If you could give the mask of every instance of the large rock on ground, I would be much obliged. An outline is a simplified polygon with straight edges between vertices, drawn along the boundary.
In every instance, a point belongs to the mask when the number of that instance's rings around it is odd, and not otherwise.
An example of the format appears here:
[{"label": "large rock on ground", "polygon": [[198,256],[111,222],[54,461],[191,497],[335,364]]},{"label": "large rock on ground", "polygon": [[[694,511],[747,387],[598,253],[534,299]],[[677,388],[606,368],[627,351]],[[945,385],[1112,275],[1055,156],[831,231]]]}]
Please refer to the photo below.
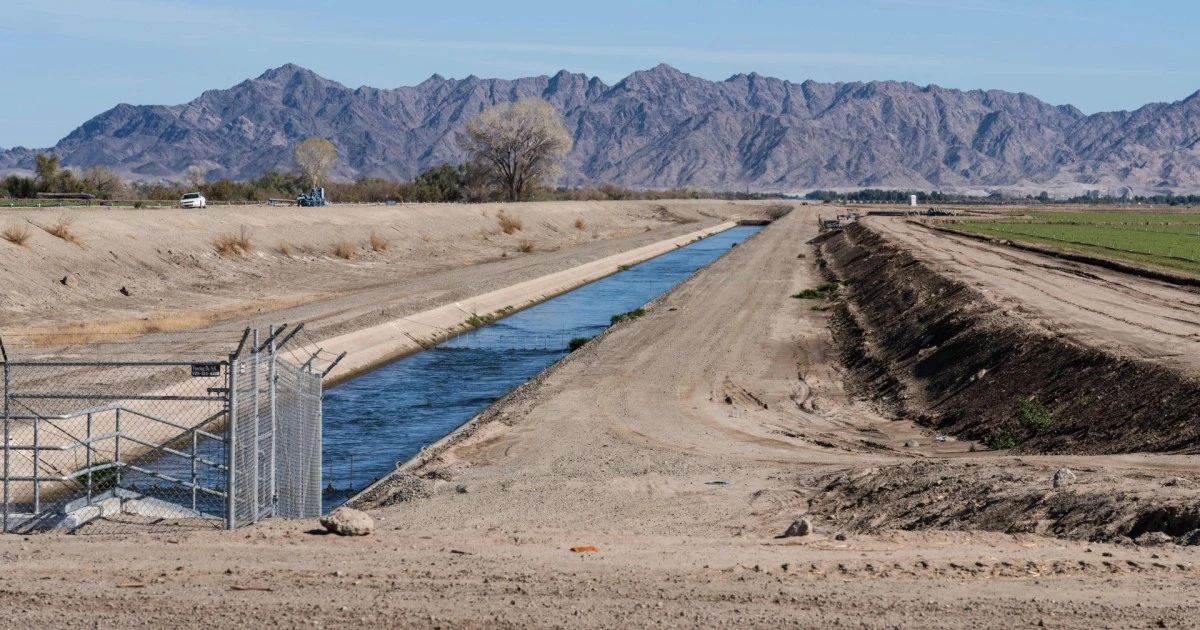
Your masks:
[{"label": "large rock on ground", "polygon": [[330,532],[342,536],[363,536],[371,534],[374,528],[373,518],[364,512],[350,508],[342,507],[320,518],[321,525]]},{"label": "large rock on ground", "polygon": [[1076,480],[1076,476],[1069,468],[1061,468],[1054,474],[1053,481],[1053,488],[1059,488],[1073,484]]},{"label": "large rock on ground", "polygon": [[811,521],[806,517],[792,523],[782,536],[785,537],[790,537],[807,536],[813,532],[813,527]]}]

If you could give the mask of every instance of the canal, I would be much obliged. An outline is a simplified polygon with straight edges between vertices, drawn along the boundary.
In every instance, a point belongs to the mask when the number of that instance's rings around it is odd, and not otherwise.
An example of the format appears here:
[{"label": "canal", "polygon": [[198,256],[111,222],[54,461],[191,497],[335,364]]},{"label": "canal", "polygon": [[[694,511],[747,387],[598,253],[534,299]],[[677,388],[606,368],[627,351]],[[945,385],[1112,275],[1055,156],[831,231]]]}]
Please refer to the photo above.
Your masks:
[{"label": "canal", "polygon": [[434,442],[464,423],[504,394],[533,377],[568,353],[570,339],[594,337],[610,325],[611,317],[643,306],[761,229],[745,225],[721,232],[574,290],[423,351],[391,363],[333,387],[325,392],[323,448],[325,509],[335,506]]}]

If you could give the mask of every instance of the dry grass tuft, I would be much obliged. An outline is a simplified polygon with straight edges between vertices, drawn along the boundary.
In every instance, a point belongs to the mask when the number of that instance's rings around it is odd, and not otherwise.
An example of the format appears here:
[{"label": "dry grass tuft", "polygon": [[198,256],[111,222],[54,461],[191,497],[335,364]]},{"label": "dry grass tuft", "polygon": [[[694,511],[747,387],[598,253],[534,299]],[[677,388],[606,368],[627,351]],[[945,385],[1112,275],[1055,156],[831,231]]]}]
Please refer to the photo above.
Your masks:
[{"label": "dry grass tuft", "polygon": [[353,242],[343,240],[334,244],[332,251],[333,255],[346,260],[350,260],[354,257],[356,248]]},{"label": "dry grass tuft", "polygon": [[587,229],[587,225],[584,219],[581,217],[576,219],[574,226],[577,229],[582,231]]},{"label": "dry grass tuft", "polygon": [[250,231],[243,224],[237,233],[224,233],[219,235],[214,239],[213,244],[215,251],[222,256],[244,256],[254,252],[254,247]]},{"label": "dry grass tuft", "polygon": [[536,245],[532,240],[525,239],[520,242],[518,246],[518,251],[525,253],[532,253],[536,251]]},{"label": "dry grass tuft", "polygon": [[520,219],[516,217],[512,217],[502,212],[497,216],[497,221],[500,228],[505,234],[511,234],[522,229],[522,223]]},{"label": "dry grass tuft", "polygon": [[56,223],[48,227],[43,228],[46,232],[66,242],[78,245],[80,244],[78,237],[73,231],[74,217],[68,215],[59,218]]},{"label": "dry grass tuft", "polygon": [[25,246],[32,236],[30,229],[26,226],[18,223],[10,223],[0,233],[0,237],[18,246]]},{"label": "dry grass tuft", "polygon": [[282,255],[288,258],[292,258],[293,251],[292,247],[288,242],[280,241],[277,246],[277,251]]},{"label": "dry grass tuft", "polygon": [[372,231],[369,237],[369,243],[372,250],[376,252],[387,251],[391,249],[391,245],[389,241],[375,231]]}]

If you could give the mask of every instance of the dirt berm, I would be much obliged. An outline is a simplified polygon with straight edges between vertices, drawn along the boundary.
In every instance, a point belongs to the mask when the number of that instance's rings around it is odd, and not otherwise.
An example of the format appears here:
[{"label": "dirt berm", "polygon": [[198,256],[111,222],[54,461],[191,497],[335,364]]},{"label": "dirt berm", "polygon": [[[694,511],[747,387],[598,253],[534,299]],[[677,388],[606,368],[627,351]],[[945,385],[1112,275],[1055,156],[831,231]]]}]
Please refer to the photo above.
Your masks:
[{"label": "dirt berm", "polygon": [[1092,454],[1147,452],[1200,453],[1200,423],[1196,423],[1196,409],[1200,409],[1200,381],[1165,367],[1079,345],[1066,337],[1036,330],[987,301],[976,289],[937,273],[872,230],[869,224],[856,224],[818,239],[824,273],[842,282],[832,323],[854,387],[886,404],[892,412],[913,417],[938,431],[1025,453]]}]

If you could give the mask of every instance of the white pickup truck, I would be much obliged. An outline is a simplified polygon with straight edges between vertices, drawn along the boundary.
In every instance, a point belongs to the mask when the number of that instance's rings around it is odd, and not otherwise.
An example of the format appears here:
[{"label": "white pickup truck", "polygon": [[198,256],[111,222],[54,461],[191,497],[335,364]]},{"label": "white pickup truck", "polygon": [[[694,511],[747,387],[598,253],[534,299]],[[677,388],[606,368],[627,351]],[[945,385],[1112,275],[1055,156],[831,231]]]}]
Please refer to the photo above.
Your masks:
[{"label": "white pickup truck", "polygon": [[206,208],[206,199],[200,192],[193,192],[183,195],[180,201],[180,207],[185,209],[194,208]]}]

